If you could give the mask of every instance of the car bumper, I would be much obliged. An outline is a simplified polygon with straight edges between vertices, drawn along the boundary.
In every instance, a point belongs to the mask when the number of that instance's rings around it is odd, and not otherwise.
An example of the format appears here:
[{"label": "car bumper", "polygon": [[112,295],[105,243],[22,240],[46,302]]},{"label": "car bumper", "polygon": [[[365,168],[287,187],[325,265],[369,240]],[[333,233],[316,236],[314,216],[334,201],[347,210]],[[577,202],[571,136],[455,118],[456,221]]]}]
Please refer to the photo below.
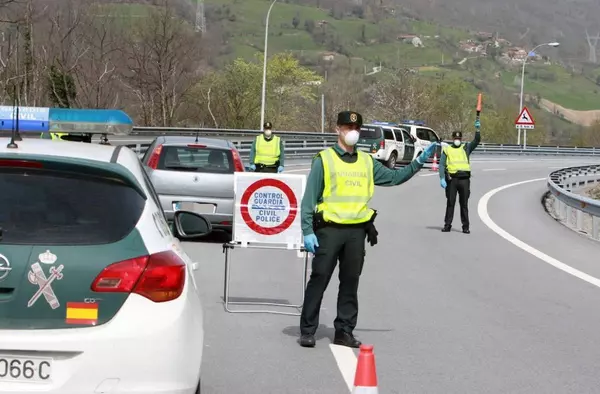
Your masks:
[{"label": "car bumper", "polygon": [[5,394],[39,393],[58,394],[118,393],[123,394],[194,394],[199,381],[203,346],[203,328],[202,307],[194,287],[188,281],[183,296],[173,302],[156,303],[136,294],[130,295],[123,306],[111,321],[98,327],[57,330],[0,330],[0,354],[46,357],[53,358],[52,381],[47,383],[10,383],[0,381],[0,393]]},{"label": "car bumper", "polygon": [[209,221],[214,229],[223,230],[231,230],[233,225],[233,207],[234,203],[233,198],[229,199],[203,198],[185,196],[159,195],[161,206],[169,223],[173,221],[175,212],[174,207],[174,202],[193,202],[211,204],[215,204],[215,209],[213,213],[197,212]]}]

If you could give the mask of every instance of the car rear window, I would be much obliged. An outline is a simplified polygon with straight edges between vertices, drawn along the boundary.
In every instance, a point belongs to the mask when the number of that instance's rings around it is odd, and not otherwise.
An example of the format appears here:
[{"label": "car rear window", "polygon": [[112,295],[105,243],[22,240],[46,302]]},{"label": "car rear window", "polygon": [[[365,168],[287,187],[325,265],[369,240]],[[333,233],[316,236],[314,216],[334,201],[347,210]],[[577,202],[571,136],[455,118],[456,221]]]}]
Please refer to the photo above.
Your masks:
[{"label": "car rear window", "polygon": [[223,149],[206,147],[174,146],[163,146],[157,169],[164,170],[201,172],[206,173],[214,173],[233,174],[235,168],[231,151]]},{"label": "car rear window", "polygon": [[110,179],[88,175],[42,170],[3,169],[0,174],[0,226],[2,233],[0,240],[0,249],[2,244],[84,245],[113,243],[127,236],[135,227],[145,207],[145,198],[136,191],[117,178]]},{"label": "car rear window", "polygon": [[381,138],[381,129],[378,127],[376,127],[362,126],[360,130],[360,138],[363,139],[377,139]]}]

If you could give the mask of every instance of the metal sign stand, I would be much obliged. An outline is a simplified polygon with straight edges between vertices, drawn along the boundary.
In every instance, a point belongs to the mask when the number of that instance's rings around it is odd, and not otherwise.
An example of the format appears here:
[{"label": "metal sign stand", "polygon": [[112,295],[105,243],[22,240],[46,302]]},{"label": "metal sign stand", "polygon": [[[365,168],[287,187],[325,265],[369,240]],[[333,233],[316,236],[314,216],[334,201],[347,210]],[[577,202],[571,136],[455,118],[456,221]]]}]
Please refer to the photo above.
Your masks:
[{"label": "metal sign stand", "polygon": [[[228,307],[232,305],[273,306],[288,308],[300,309],[304,300],[305,290],[307,280],[308,268],[308,253],[303,246],[297,247],[290,245],[287,248],[274,246],[267,246],[264,244],[257,244],[255,245],[248,243],[243,244],[239,242],[229,242],[223,244],[223,253],[225,253],[224,293],[223,297],[225,310],[230,313],[263,313],[296,316],[300,316],[300,312],[287,312],[271,310],[233,310]],[[296,251],[304,254],[304,259],[302,278],[302,294],[301,303],[298,305],[262,302],[234,302],[229,300],[230,286],[231,263],[230,256],[230,251],[237,247],[260,249],[268,249]]]}]

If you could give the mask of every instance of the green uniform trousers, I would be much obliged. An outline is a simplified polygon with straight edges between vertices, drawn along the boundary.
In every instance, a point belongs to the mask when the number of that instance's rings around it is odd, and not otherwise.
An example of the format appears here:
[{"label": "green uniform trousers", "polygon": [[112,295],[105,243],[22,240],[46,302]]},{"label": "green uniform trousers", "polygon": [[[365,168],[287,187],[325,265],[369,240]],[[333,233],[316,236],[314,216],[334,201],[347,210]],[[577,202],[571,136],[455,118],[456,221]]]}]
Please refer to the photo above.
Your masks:
[{"label": "green uniform trousers", "polygon": [[319,325],[319,314],[323,295],[328,285],[339,259],[339,287],[337,303],[337,316],[333,323],[336,331],[352,333],[357,323],[358,309],[357,291],[365,257],[365,244],[366,232],[364,226],[355,226],[339,227],[335,226],[320,229],[315,232],[319,244],[312,262],[312,271],[306,289],[300,321],[300,330],[302,335],[309,334],[314,335]]}]

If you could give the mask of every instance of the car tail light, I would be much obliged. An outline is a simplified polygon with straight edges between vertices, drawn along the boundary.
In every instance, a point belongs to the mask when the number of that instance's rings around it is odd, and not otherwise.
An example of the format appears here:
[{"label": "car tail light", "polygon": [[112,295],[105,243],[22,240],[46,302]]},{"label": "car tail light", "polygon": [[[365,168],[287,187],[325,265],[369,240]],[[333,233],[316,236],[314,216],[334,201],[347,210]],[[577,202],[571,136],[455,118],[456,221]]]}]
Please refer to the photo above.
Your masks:
[{"label": "car tail light", "polygon": [[151,154],[150,158],[148,162],[148,167],[155,169],[157,168],[159,159],[162,151],[163,146],[162,145],[158,145]]},{"label": "car tail light", "polygon": [[381,140],[380,143],[380,149],[385,149],[385,140]]},{"label": "car tail light", "polygon": [[26,168],[43,168],[43,164],[39,162],[33,161],[24,160],[6,159],[0,159],[0,167]]},{"label": "car tail light", "polygon": [[185,282],[185,264],[173,251],[165,251],[147,256],[141,256],[112,264],[104,269],[94,280],[91,287],[92,291],[112,293],[135,293],[145,297],[155,302],[164,302],[174,300],[181,295]]},{"label": "car tail light", "polygon": [[187,147],[192,148],[206,148],[206,145],[198,144],[188,144]]},{"label": "car tail light", "polygon": [[232,222],[230,221],[222,221],[218,223],[221,225],[232,225]]},{"label": "car tail light", "polygon": [[235,172],[244,172],[244,166],[241,158],[238,151],[236,149],[232,149],[231,151],[233,156]]}]

